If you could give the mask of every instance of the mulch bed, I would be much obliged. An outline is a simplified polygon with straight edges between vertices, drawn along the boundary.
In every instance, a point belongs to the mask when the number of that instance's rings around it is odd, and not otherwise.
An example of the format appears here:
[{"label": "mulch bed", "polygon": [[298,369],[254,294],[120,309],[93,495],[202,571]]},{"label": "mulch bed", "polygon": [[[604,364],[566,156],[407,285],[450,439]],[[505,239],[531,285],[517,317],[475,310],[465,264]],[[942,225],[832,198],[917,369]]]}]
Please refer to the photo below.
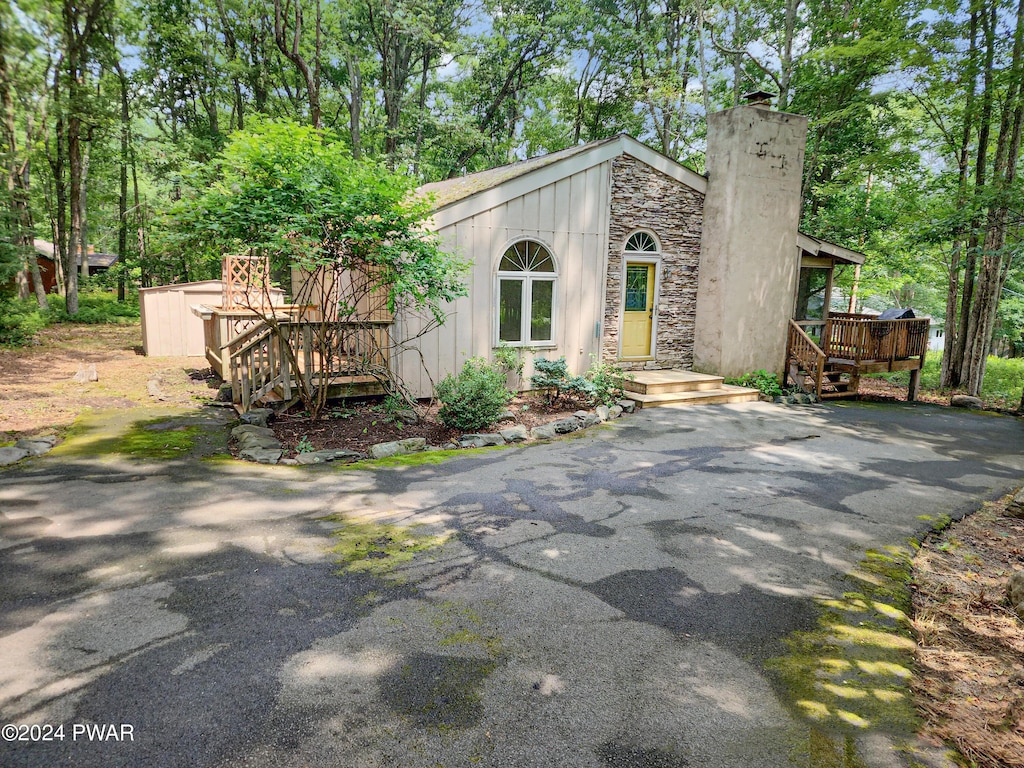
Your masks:
[{"label": "mulch bed", "polygon": [[[270,423],[277,438],[285,447],[285,455],[290,457],[296,455],[299,442],[305,440],[305,450],[344,449],[366,453],[371,446],[378,443],[417,437],[425,438],[428,445],[441,446],[457,442],[464,432],[446,427],[437,420],[437,403],[423,402],[417,409],[421,420],[416,424],[403,424],[390,417],[381,406],[379,398],[346,403],[330,410],[318,421],[314,422],[301,413],[279,415]],[[526,395],[515,397],[508,407],[514,418],[504,420],[480,432],[496,432],[520,423],[530,429],[536,426],[570,416],[577,410],[588,408],[579,404],[560,402],[550,406],[542,398]]]},{"label": "mulch bed", "polygon": [[923,734],[937,741],[953,745],[978,768],[1010,768],[1024,765],[1024,624],[1008,606],[1004,593],[1010,573],[1024,569],[1024,520],[1005,515],[1009,495],[924,541],[914,561],[914,627],[918,637],[918,673],[912,683],[918,708],[928,717]]}]

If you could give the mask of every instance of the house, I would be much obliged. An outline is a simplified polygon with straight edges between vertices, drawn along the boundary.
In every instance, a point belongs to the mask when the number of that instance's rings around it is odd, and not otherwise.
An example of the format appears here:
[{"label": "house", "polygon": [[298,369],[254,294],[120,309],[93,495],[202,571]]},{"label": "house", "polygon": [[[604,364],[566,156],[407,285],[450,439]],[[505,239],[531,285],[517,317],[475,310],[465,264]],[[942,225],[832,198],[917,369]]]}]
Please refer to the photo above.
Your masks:
[{"label": "house", "polygon": [[[799,233],[800,193],[807,119],[771,110],[763,106],[739,106],[709,117],[706,177],[623,135],[419,188],[436,205],[431,224],[447,246],[472,261],[468,296],[452,304],[446,324],[416,340],[416,348],[398,356],[401,378],[419,395],[429,395],[435,382],[471,356],[490,357],[499,344],[522,348],[529,377],[533,356],[566,357],[571,372],[582,373],[596,357],[634,370],[681,369],[734,377],[759,368],[782,373],[787,344],[787,324],[797,310],[802,319],[822,311],[836,264],[863,262],[863,255]],[[416,318],[398,317],[399,337],[418,335]]]},{"label": "house", "polygon": [[[59,257],[55,244],[41,239],[35,239],[33,244],[35,249],[40,270],[40,276],[46,293],[58,291],[58,274],[56,266],[56,262]],[[93,246],[88,246],[88,259],[90,275],[107,271],[118,259],[117,254],[99,253],[95,252]],[[81,262],[81,256],[77,256],[76,263],[80,268]]]},{"label": "house", "polygon": [[[827,312],[835,267],[863,263],[863,255],[798,231],[807,118],[771,110],[761,92],[749,103],[708,116],[706,177],[623,134],[418,189],[434,205],[430,225],[447,248],[469,260],[468,295],[447,306],[447,321],[440,326],[406,311],[384,320],[391,339],[412,340],[373,363],[395,373],[416,397],[431,397],[436,383],[471,357],[491,358],[501,345],[521,350],[527,387],[535,357],[565,358],[571,373],[582,373],[597,359],[636,371],[631,388],[643,405],[700,398],[719,403],[756,397],[756,391],[729,389],[721,380],[765,368],[822,397],[854,394],[862,370],[916,370],[924,361],[908,324],[875,328],[870,319]],[[237,345],[226,342],[206,355],[231,376],[244,407],[278,388],[286,400],[291,386],[280,362],[270,371],[264,360],[284,358],[252,331]],[[381,346],[353,340],[336,353],[350,392],[361,350]]]}]

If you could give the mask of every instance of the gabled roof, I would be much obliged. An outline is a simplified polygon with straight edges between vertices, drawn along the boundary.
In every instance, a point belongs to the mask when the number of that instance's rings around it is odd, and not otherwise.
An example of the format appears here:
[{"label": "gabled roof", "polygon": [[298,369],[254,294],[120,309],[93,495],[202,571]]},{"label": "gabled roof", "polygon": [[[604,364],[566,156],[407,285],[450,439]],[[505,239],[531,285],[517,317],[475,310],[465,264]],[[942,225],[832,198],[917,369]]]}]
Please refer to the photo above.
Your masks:
[{"label": "gabled roof", "polygon": [[[119,258],[117,254],[101,253],[96,252],[88,254],[88,261],[90,268],[108,268],[114,264]],[[56,248],[53,243],[40,239],[34,239],[33,244],[35,249],[38,254],[51,260],[55,260]],[[81,257],[79,255],[75,262],[80,265],[81,261]]]},{"label": "gabled roof", "polygon": [[806,234],[798,231],[798,246],[804,251],[813,256],[822,256],[831,258],[840,263],[862,265],[867,257],[862,253],[852,250]]},{"label": "gabled roof", "polygon": [[707,178],[624,134],[616,136],[465,176],[418,187],[417,195],[432,196],[435,210],[433,218],[435,228],[441,228],[469,217],[621,155],[628,155],[683,183],[702,194],[706,191]]}]

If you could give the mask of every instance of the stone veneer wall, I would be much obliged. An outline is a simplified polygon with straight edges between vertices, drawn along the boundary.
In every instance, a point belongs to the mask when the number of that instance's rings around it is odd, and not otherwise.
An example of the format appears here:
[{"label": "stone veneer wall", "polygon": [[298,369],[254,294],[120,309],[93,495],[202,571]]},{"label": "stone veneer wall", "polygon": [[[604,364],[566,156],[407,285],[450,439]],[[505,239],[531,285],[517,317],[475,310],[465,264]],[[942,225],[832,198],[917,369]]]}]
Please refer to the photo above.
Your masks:
[{"label": "stone veneer wall", "polygon": [[619,343],[623,250],[627,237],[638,229],[648,229],[656,235],[661,245],[660,293],[655,300],[664,309],[657,311],[657,335],[654,361],[623,363],[626,368],[677,367],[688,369],[693,365],[693,348],[704,195],[629,156],[621,155],[613,160],[606,292],[602,346],[602,359],[616,362],[619,358]]}]

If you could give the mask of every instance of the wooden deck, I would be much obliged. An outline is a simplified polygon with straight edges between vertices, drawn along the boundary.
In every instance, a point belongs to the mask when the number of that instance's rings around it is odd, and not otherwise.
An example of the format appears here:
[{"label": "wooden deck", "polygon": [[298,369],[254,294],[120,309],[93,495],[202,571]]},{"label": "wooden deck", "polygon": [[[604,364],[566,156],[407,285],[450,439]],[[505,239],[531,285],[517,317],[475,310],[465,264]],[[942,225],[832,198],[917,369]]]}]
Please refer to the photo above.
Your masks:
[{"label": "wooden deck", "polygon": [[207,341],[207,358],[221,377],[232,384],[232,400],[242,413],[259,404],[294,401],[302,387],[328,388],[328,397],[360,396],[382,394],[390,368],[390,321],[356,322],[309,320],[309,308],[275,308],[277,332],[251,311],[202,308]]},{"label": "wooden deck", "polygon": [[871,373],[911,371],[908,399],[915,400],[927,351],[929,318],[880,320],[872,316],[837,312],[826,319],[819,339],[813,339],[796,321],[790,321],[786,368],[788,382],[824,399],[853,396],[858,393],[860,376]]}]

